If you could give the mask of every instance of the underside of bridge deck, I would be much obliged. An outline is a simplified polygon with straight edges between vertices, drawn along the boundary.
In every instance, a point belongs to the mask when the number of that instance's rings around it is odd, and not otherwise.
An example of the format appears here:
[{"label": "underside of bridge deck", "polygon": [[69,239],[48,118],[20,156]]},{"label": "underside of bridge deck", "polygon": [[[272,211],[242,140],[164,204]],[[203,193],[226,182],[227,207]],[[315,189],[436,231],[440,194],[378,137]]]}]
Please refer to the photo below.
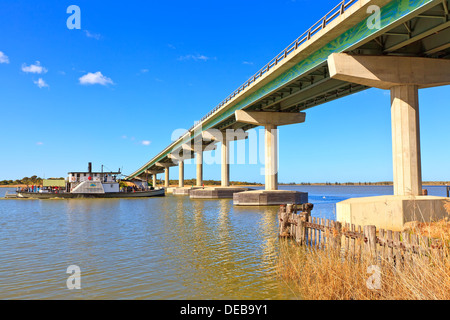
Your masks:
[{"label": "underside of bridge deck", "polygon": [[[297,114],[308,109],[370,88],[373,83],[330,76],[328,57],[334,53],[345,53],[351,56],[406,57],[440,59],[450,59],[450,33],[449,0],[345,0],[312,27],[220,104],[205,116],[181,137],[136,172],[130,177],[145,177],[145,170],[161,170],[155,163],[181,163],[169,155],[176,155],[198,138],[202,139],[204,130],[216,129],[222,132],[228,129],[246,131],[265,124],[256,122],[239,121],[236,115],[238,111],[261,113],[271,113],[275,112]],[[227,162],[222,168],[222,182],[224,187],[229,186],[229,167]],[[266,189],[277,189],[276,179],[266,177]],[[198,151],[187,150],[188,158],[201,157]],[[197,165],[197,184],[202,181],[202,167]],[[219,139],[223,146],[222,151],[226,160],[227,145],[228,141]],[[379,9],[378,16],[370,14],[369,8],[374,6]],[[373,17],[378,18],[373,25],[368,24]]]}]

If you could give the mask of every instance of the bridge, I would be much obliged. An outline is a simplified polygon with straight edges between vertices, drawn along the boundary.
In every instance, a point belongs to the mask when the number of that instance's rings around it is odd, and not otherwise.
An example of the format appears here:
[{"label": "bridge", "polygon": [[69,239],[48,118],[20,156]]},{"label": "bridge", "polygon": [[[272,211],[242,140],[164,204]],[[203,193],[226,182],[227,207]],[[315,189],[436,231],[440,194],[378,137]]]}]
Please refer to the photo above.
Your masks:
[{"label": "bridge", "polygon": [[[169,168],[179,166],[179,186],[173,190],[174,194],[188,194],[192,197],[209,198],[232,197],[235,205],[273,205],[285,203],[303,203],[309,198],[306,193],[278,190],[277,138],[278,126],[306,122],[305,110],[374,87],[391,91],[391,110],[394,183],[394,196],[376,197],[347,200],[337,205],[337,215],[339,220],[363,225],[372,222],[393,229],[407,221],[417,218],[416,214],[443,215],[442,199],[423,195],[422,189],[418,97],[419,89],[450,84],[450,41],[449,0],[343,0],[266,65],[202,118],[183,135],[130,175],[131,179],[147,180],[151,175],[155,186],[157,174],[165,172],[165,187],[169,188]],[[254,191],[230,187],[229,174],[229,142],[247,138],[247,131],[258,126],[265,127],[265,190]],[[201,187],[203,183],[203,152],[217,148],[219,142],[221,147],[221,187],[206,190]],[[196,188],[184,187],[184,160],[196,158],[197,172]]]}]

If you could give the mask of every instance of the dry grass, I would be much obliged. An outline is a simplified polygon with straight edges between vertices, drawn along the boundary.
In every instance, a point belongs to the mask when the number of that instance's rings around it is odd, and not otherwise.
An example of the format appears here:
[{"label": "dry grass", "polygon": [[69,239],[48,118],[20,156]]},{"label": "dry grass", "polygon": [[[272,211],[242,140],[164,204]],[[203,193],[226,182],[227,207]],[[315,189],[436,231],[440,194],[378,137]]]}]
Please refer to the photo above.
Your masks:
[{"label": "dry grass", "polygon": [[429,223],[419,223],[416,229],[415,228],[415,233],[420,235],[425,236],[436,239],[439,239],[446,243],[448,243],[450,239],[450,223],[447,218],[441,220],[437,222]]},{"label": "dry grass", "polygon": [[[450,257],[439,258],[433,256],[426,259],[415,259],[413,264],[406,264],[404,268],[396,267],[384,261],[379,261],[378,265],[381,273],[381,288],[376,290],[368,287],[367,282],[373,273],[368,273],[368,267],[373,264],[369,261],[357,261],[350,259],[343,259],[341,255],[327,249],[323,250],[310,250],[296,245],[294,241],[282,239],[280,255],[277,266],[278,274],[301,299],[312,300],[445,300],[450,299]],[[447,228],[448,224],[440,226]]]}]

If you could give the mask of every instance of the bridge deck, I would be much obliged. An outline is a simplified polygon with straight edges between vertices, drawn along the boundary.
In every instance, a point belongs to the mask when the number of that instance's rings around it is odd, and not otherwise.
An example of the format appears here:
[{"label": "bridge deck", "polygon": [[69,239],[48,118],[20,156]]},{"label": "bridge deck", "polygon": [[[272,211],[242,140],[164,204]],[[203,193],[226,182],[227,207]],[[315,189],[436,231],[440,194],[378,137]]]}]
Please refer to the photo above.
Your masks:
[{"label": "bridge deck", "polygon": [[[184,135],[175,141],[139,169],[129,176],[133,178],[141,176],[148,170],[160,171],[156,163],[172,162],[169,155],[194,139],[205,130],[210,129],[224,130],[230,128],[248,130],[254,127],[253,125],[237,123],[233,113],[237,110],[256,110],[297,112],[367,89],[368,87],[329,78],[327,59],[332,53],[346,52],[354,54],[423,56],[437,58],[449,58],[450,50],[449,0],[344,0],[292,43],[258,72],[207,114]],[[381,8],[379,28],[372,27],[368,10],[372,4]]]}]

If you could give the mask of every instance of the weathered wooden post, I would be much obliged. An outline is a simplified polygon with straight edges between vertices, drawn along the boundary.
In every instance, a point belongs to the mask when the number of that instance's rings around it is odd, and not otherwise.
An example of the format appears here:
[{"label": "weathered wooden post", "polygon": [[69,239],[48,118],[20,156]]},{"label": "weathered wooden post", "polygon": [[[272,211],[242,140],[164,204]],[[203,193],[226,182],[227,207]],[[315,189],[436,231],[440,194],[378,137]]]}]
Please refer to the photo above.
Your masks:
[{"label": "weathered wooden post", "polygon": [[280,229],[279,236],[282,237],[288,237],[290,233],[289,230],[290,226],[289,221],[290,213],[288,210],[292,210],[292,204],[289,209],[288,208],[288,206],[281,205],[280,207],[279,214],[279,221]]},{"label": "weathered wooden post", "polygon": [[412,260],[411,259],[412,257],[410,243],[410,234],[407,232],[402,232],[402,244],[404,249],[403,260],[403,264],[404,270],[410,264]]},{"label": "weathered wooden post", "polygon": [[382,264],[386,261],[387,253],[386,241],[387,239],[387,234],[383,228],[382,227],[379,231],[379,238],[381,241],[381,242],[378,248],[378,254],[380,257],[380,258]]},{"label": "weathered wooden post", "polygon": [[304,230],[305,226],[301,216],[300,214],[295,216],[296,227],[295,238],[296,242],[300,245],[303,245],[304,243]]},{"label": "weathered wooden post", "polygon": [[387,258],[389,263],[392,264],[393,264],[394,260],[394,256],[393,239],[393,233],[391,230],[387,230],[387,240],[386,238],[387,246]]},{"label": "weathered wooden post", "polygon": [[[307,231],[306,222],[308,222],[310,218],[313,205],[311,204],[302,204],[301,209],[302,211],[299,215],[297,228],[298,236],[301,245],[303,245],[307,244]],[[309,242],[309,237],[308,240]]]},{"label": "weathered wooden post", "polygon": [[311,215],[311,212],[314,206],[314,205],[310,203],[305,203],[307,204],[302,204],[302,211],[308,213],[308,215]]},{"label": "weathered wooden post", "polygon": [[[312,233],[313,233],[311,228],[307,226],[306,230],[307,232],[307,244],[308,246],[312,246],[313,244],[312,237]],[[309,214],[308,216],[307,225],[309,224],[310,226],[312,223],[312,218]]]},{"label": "weathered wooden post", "polygon": [[400,270],[402,263],[401,264],[402,257],[402,252],[400,246],[400,233],[397,231],[396,230],[393,234],[394,240],[394,261],[396,268],[399,268]]},{"label": "weathered wooden post", "polygon": [[414,269],[419,266],[417,262],[419,261],[420,256],[420,252],[418,236],[415,234],[410,234],[410,242],[412,249],[412,255],[411,264],[411,268]]},{"label": "weathered wooden post", "polygon": [[[353,259],[355,259],[356,255],[356,243],[355,245],[356,240],[353,236],[350,240],[350,257]],[[351,224],[351,231],[354,235],[356,233],[356,229],[354,224]]]},{"label": "weathered wooden post", "polygon": [[280,207],[278,213],[279,230],[279,234],[280,238],[283,232],[283,228],[284,226],[283,222],[283,218],[284,214],[283,214],[286,210],[286,206],[284,205],[280,205]]},{"label": "weathered wooden post", "polygon": [[364,242],[364,239],[362,227],[359,225],[358,224],[357,229],[358,236],[355,242],[356,249],[355,250],[356,259],[358,259],[358,261],[361,261],[362,257],[362,250],[363,252],[362,246]]},{"label": "weathered wooden post", "polygon": [[336,252],[336,253],[340,253],[341,248],[342,230],[342,226],[341,222],[337,221],[335,223],[335,228],[333,238],[334,245]]},{"label": "weathered wooden post", "polygon": [[365,251],[367,258],[371,260],[373,264],[377,264],[376,245],[376,226],[370,225],[364,227],[365,247]]},{"label": "weathered wooden post", "polygon": [[292,204],[287,204],[286,209],[286,210],[288,217],[288,223],[289,237],[293,237],[295,240],[295,233],[296,229],[294,224],[291,222],[294,222],[295,210],[295,206]]},{"label": "weathered wooden post", "polygon": [[331,226],[330,221],[331,220],[327,219],[325,221],[325,239],[324,248],[326,248],[330,249],[331,244],[330,243],[330,234]]}]

